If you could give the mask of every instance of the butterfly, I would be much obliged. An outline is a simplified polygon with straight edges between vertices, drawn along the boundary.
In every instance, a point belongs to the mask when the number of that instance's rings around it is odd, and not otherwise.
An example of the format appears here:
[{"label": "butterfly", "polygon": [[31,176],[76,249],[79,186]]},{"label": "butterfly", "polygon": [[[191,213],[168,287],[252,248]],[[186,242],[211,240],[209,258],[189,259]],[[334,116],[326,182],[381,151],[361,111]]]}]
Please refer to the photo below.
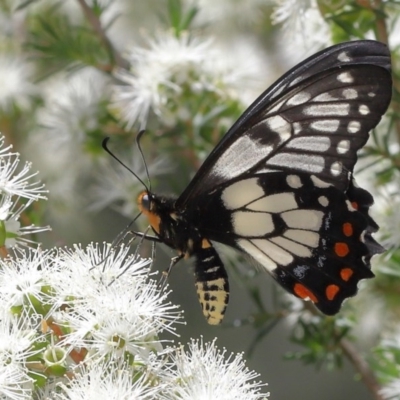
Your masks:
[{"label": "butterfly", "polygon": [[183,258],[194,258],[195,285],[204,316],[209,324],[221,324],[229,301],[229,285],[227,272],[213,244],[217,242],[230,246],[251,257],[273,276],[282,287],[299,298],[312,301],[321,312],[331,316],[339,311],[344,300],[356,294],[358,282],[362,279],[373,277],[370,262],[372,256],[385,250],[371,237],[379,228],[367,212],[374,201],[370,193],[356,185],[353,176],[353,169],[357,159],[357,152],[367,141],[370,132],[379,122],[391,100],[392,89],[390,53],[385,45],[376,41],[362,40],[335,45],[313,55],[290,70],[256,99],[224,136],[205,161],[181,195],[177,198],[159,196],[146,189],[137,198],[140,211],[146,216],[157,240],[178,252],[171,265]]}]

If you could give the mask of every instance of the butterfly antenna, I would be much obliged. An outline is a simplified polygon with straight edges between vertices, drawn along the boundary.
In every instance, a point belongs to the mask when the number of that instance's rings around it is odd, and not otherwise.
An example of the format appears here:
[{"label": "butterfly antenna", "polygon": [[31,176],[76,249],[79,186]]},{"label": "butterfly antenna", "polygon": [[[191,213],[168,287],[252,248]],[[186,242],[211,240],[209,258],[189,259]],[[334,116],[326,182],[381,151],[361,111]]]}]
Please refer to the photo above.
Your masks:
[{"label": "butterfly antenna", "polygon": [[[110,138],[106,137],[102,142],[102,146],[105,151],[114,158],[117,162],[134,175],[139,182],[144,186],[147,192],[150,192],[150,184],[149,186],[145,184],[143,180],[130,168],[118,158],[111,152],[107,145]],[[146,173],[148,178],[149,180],[149,177],[147,167],[145,163],[146,169]],[[140,148],[139,146],[139,148],[143,159],[143,154]]]},{"label": "butterfly antenna", "polygon": [[151,191],[151,182],[147,165],[140,143],[140,141],[145,131],[143,128],[142,130],[140,130],[136,138],[136,143],[142,158],[143,163],[145,170],[148,182],[149,191]]}]

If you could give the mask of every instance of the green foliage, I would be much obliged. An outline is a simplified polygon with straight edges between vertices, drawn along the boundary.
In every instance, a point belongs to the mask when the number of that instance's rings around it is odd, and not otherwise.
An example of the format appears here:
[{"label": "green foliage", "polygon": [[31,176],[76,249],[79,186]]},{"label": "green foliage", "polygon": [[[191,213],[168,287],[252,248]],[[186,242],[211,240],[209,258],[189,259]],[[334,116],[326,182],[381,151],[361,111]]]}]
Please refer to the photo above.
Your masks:
[{"label": "green foliage", "polygon": [[376,347],[373,351],[373,358],[371,358],[371,364],[380,381],[385,384],[388,383],[394,379],[398,379],[400,375],[400,350],[399,343],[392,341],[384,341],[380,346]]},{"label": "green foliage", "polygon": [[328,317],[315,316],[307,319],[303,317],[299,318],[291,336],[291,341],[302,348],[301,350],[287,353],[286,358],[290,360],[299,360],[306,364],[311,364],[320,369],[324,365],[329,369],[334,369],[341,368],[343,364],[343,350],[340,342],[351,333],[352,323],[348,320],[341,317],[332,318]]},{"label": "green foliage", "polygon": [[192,23],[199,9],[195,6],[190,6],[188,10],[185,10],[181,0],[168,0],[168,4],[167,8],[168,12],[168,19],[167,23],[168,27],[173,29],[177,37],[179,37],[181,33],[186,31],[190,29]]},{"label": "green foliage", "polygon": [[70,72],[86,66],[92,66],[104,70],[110,69],[111,60],[108,53],[102,44],[100,39],[92,30],[89,26],[73,24],[68,17],[59,12],[56,7],[53,7],[43,13],[32,16],[30,23],[30,38],[25,44],[27,49],[32,52],[32,57],[38,62],[40,69],[40,73],[39,80],[44,79],[51,75],[63,70],[66,70]]}]

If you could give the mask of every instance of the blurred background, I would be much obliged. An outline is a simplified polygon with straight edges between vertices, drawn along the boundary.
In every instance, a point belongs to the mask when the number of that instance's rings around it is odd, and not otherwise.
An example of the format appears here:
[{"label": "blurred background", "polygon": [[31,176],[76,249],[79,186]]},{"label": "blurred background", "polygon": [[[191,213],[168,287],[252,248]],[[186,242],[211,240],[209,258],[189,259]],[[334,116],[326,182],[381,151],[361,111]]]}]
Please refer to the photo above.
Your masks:
[{"label": "blurred background", "polygon": [[[365,360],[378,382],[394,390],[385,398],[400,398],[399,279],[400,275],[399,152],[400,132],[398,120],[398,54],[400,42],[399,3],[395,1],[185,0],[37,0],[0,0],[0,130],[9,144],[32,164],[49,191],[48,201],[38,201],[23,221],[52,226],[52,231],[34,237],[46,248],[71,245],[75,243],[112,242],[137,214],[136,197],[144,185],[102,150],[101,141],[110,136],[109,148],[147,183],[142,157],[134,142],[140,129],[147,128],[141,142],[153,189],[157,193],[179,195],[216,143],[251,102],[287,70],[308,56],[332,44],[354,39],[369,38],[389,43],[393,55],[395,86],[394,104],[360,157],[358,181],[373,193],[376,200],[373,215],[381,225],[380,239],[389,251],[374,261],[373,270],[378,276],[374,281],[363,282],[359,295],[347,302],[339,316],[331,318],[311,314],[301,302],[284,293],[267,274],[257,269],[253,262],[224,247],[218,247],[227,266],[231,284],[231,298],[224,323],[217,327],[209,326],[203,318],[195,291],[191,261],[182,261],[174,268],[169,278],[172,302],[182,308],[187,325],[179,327],[179,338],[164,337],[186,343],[191,337],[218,338],[217,344],[234,352],[244,352],[248,367],[260,373],[262,382],[268,382],[272,399],[383,399],[371,391],[361,379],[367,377],[357,361]],[[164,271],[175,253],[158,244],[154,268]],[[144,257],[151,254],[149,243],[143,243],[141,250]],[[135,228],[142,231],[147,227],[143,217]]]}]

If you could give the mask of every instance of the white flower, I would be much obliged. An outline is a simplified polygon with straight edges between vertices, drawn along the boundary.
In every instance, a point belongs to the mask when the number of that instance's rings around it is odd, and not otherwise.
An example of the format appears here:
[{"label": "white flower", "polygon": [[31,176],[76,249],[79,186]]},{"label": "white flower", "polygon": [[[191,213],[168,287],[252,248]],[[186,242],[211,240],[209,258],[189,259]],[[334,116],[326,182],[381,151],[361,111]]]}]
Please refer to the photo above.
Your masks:
[{"label": "white flower", "polygon": [[13,400],[32,400],[32,379],[28,376],[27,372],[18,367],[13,364],[6,364],[0,367],[0,394],[2,399]]},{"label": "white flower", "polygon": [[7,155],[7,156],[11,155],[15,155],[18,153],[11,153],[11,149],[14,147],[11,145],[9,145],[5,147],[3,147],[5,143],[5,137],[0,135],[0,156]]},{"label": "white flower", "polygon": [[0,397],[15,400],[31,399],[33,384],[33,380],[29,377],[27,368],[28,358],[39,352],[34,348],[34,344],[38,337],[35,329],[31,327],[30,318],[25,314],[18,318],[1,311],[0,324]]},{"label": "white flower", "polygon": [[105,105],[108,96],[107,85],[107,77],[91,68],[87,68],[68,76],[63,75],[47,80],[43,89],[45,93],[44,106],[38,112],[38,124],[40,128],[30,138],[26,146],[26,151],[30,151],[35,156],[34,161],[42,171],[52,196],[52,201],[49,205],[50,211],[54,211],[59,215],[59,209],[54,210],[58,204],[78,204],[80,190],[76,189],[83,178],[87,177],[90,172],[94,168],[93,159],[87,156],[90,151],[90,142],[88,138],[98,134],[101,124],[100,120],[106,112]]},{"label": "white flower", "polygon": [[192,39],[189,35],[183,34],[178,38],[170,31],[149,42],[149,49],[141,48],[136,48],[131,51],[129,57],[132,67],[131,71],[121,70],[116,71],[116,77],[127,85],[115,87],[113,96],[116,107],[120,108],[123,117],[130,128],[138,120],[140,124],[140,129],[144,128],[150,110],[167,120],[168,116],[163,114],[167,113],[167,105],[169,98],[174,95],[178,96],[182,90],[180,86],[187,80],[190,74],[199,75],[201,63],[205,61],[209,53],[210,41],[203,41],[197,38]]},{"label": "white flower", "polygon": [[[33,242],[23,236],[48,230],[51,228],[47,227],[35,227],[34,225],[22,227],[19,221],[21,214],[35,201],[41,199],[46,199],[45,195],[47,191],[42,183],[33,179],[39,172],[31,173],[31,163],[26,162],[21,169],[19,154],[11,152],[12,145],[4,147],[4,137],[0,137],[0,246],[15,247]],[[21,202],[21,198],[27,200]]]},{"label": "white flower", "polygon": [[0,85],[1,89],[0,94],[0,110],[7,112],[11,111],[13,104],[21,108],[22,109],[29,108],[31,97],[38,92],[37,90],[31,81],[32,71],[31,65],[26,62],[22,57],[12,55],[0,54]]},{"label": "white flower", "polygon": [[37,243],[23,236],[35,234],[46,231],[51,230],[50,226],[40,227],[33,225],[21,227],[21,223],[18,221],[21,215],[35,200],[30,199],[24,204],[20,205],[18,209],[15,209],[16,205],[13,201],[11,196],[3,196],[0,200],[0,243],[4,245],[8,248],[15,247],[24,246],[32,244],[36,244]]},{"label": "white flower", "polygon": [[322,47],[326,47],[330,42],[330,33],[329,26],[323,18],[319,10],[318,5],[316,0],[274,0],[277,5],[271,17],[274,24],[283,24],[284,34],[282,38],[284,44],[283,49],[287,53],[291,60],[297,61],[299,58],[303,58],[306,53],[314,52]]},{"label": "white flower", "polygon": [[46,151],[48,151],[48,146],[51,145],[50,150],[60,150],[66,146],[70,149],[71,144],[70,141],[74,141],[75,148],[82,145],[82,141],[86,139],[87,133],[99,128],[99,109],[100,103],[106,99],[108,95],[106,85],[108,81],[104,75],[92,68],[85,68],[67,77],[63,75],[47,81],[44,87],[45,93],[45,108],[42,109],[39,116],[39,122],[45,129],[51,142],[46,144]]},{"label": "white flower", "polygon": [[395,379],[386,384],[385,385],[379,392],[384,399],[389,400],[398,400],[400,397],[400,377],[399,379]]},{"label": "white flower", "polygon": [[55,272],[55,266],[50,262],[51,257],[50,253],[43,252],[39,249],[37,250],[28,248],[25,252],[13,258],[0,259],[0,291],[1,307],[6,310],[20,306],[31,306],[31,310],[35,309],[36,305],[32,304],[32,302],[44,304],[48,303],[48,296],[42,292],[42,287],[48,284],[48,276]]},{"label": "white flower", "polygon": [[61,303],[67,303],[71,311],[59,315],[59,321],[71,329],[71,333],[65,336],[63,343],[76,347],[85,347],[94,358],[99,360],[110,357],[117,358],[126,353],[146,359],[149,352],[162,350],[158,334],[165,330],[174,333],[174,325],[179,317],[176,307],[166,302],[167,292],[161,292],[154,281],[148,279],[150,260],[144,260],[128,255],[129,248],[111,250],[106,246],[102,252],[97,246],[89,245],[86,250],[76,247],[74,251],[68,250],[60,251],[59,268],[58,273],[52,275],[53,284]]},{"label": "white flower", "polygon": [[226,30],[229,22],[232,26],[236,23],[240,25],[248,25],[257,23],[260,19],[266,6],[265,0],[221,0],[217,1],[211,0],[196,0],[191,2],[194,6],[198,7],[198,14],[196,17],[195,23],[201,24],[212,24],[221,25],[221,23]]},{"label": "white flower", "polygon": [[177,350],[175,356],[173,352],[171,356],[175,369],[170,371],[172,383],[172,388],[169,399],[196,400],[259,400],[267,398],[269,394],[261,394],[259,390],[267,385],[254,381],[259,375],[245,367],[242,354],[235,354],[226,355],[226,350],[221,351],[216,348],[215,341],[204,344],[202,339],[199,341],[193,339],[189,345],[189,352],[184,352],[182,348]]},{"label": "white flower", "polygon": [[[149,49],[141,48],[136,48],[131,51],[129,58],[131,65],[131,71],[121,70],[116,71],[116,75],[125,85],[115,87],[113,96],[114,104],[130,127],[138,120],[142,129],[144,128],[150,111],[154,112],[166,126],[171,126],[178,120],[188,121],[194,119],[193,110],[188,109],[183,100],[185,93],[200,93],[217,95],[221,99],[237,99],[238,95],[232,90],[236,87],[231,83],[237,80],[237,65],[228,65],[220,61],[223,56],[219,48],[212,45],[212,40],[207,40],[192,36],[188,33],[182,33],[178,38],[171,32],[166,32],[158,35],[155,40],[149,40]],[[219,111],[217,106],[214,111]]]},{"label": "white flower", "polygon": [[0,154],[0,193],[18,196],[29,199],[35,200],[42,199],[46,199],[44,194],[48,192],[44,188],[44,184],[42,184],[38,181],[30,182],[38,173],[38,172],[30,173],[32,165],[27,161],[21,170],[20,163],[19,154],[14,153]]},{"label": "white flower", "polygon": [[33,347],[37,335],[36,330],[32,328],[29,317],[25,314],[21,317],[17,317],[10,314],[1,313],[0,336],[0,365],[4,365],[10,363],[17,365],[21,368],[25,368],[25,364],[28,358],[39,352]]},{"label": "white flower", "polygon": [[377,217],[380,227],[379,234],[380,240],[379,238],[380,244],[388,250],[397,250],[400,246],[400,192],[398,192],[399,188],[397,188],[395,192],[382,195],[382,191],[379,201],[383,203],[380,208]]},{"label": "white flower", "polygon": [[158,384],[153,385],[146,373],[138,375],[136,370],[132,370],[126,366],[122,370],[117,364],[109,363],[101,363],[88,368],[83,368],[71,379],[66,383],[60,385],[62,392],[53,394],[52,399],[57,400],[150,400],[157,399],[159,392],[163,389],[163,385]]}]

